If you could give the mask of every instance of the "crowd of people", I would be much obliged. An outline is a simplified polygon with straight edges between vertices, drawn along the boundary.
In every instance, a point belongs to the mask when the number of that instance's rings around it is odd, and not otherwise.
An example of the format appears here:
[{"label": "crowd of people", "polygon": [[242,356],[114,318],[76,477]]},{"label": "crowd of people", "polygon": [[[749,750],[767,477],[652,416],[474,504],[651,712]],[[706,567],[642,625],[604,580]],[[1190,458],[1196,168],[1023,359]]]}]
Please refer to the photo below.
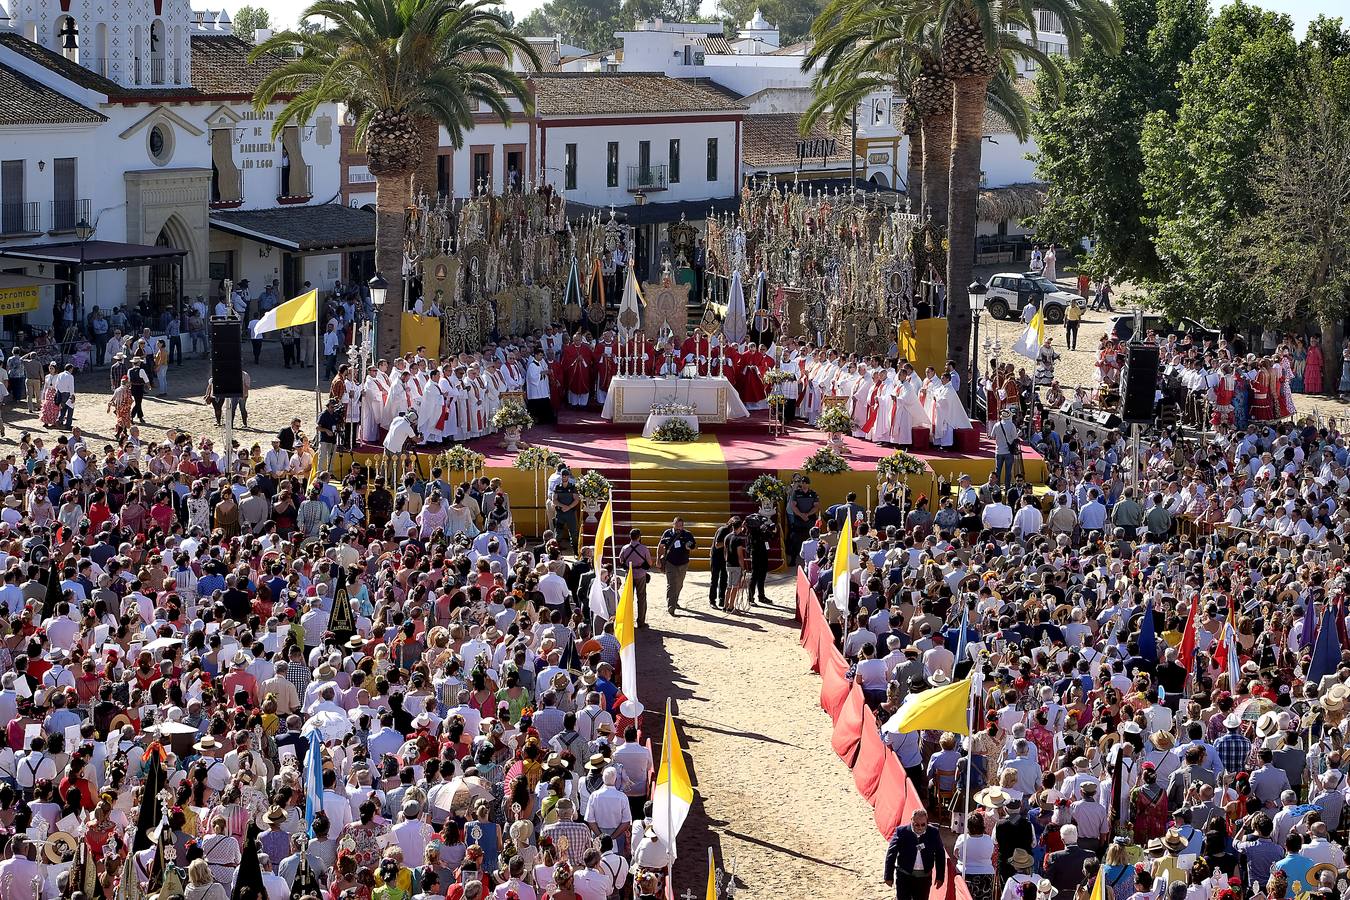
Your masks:
[{"label": "crowd of people", "polygon": [[[855,680],[910,781],[924,794],[931,819],[907,823],[893,838],[885,872],[900,898],[925,897],[951,856],[975,900],[1088,897],[1100,875],[1115,900],[1339,897],[1336,880],[1346,872],[1347,796],[1346,702],[1350,697],[1344,558],[1350,526],[1347,437],[1330,423],[1280,414],[1216,419],[1205,433],[1156,428],[1145,431],[1138,482],[1130,482],[1131,451],[1119,430],[1056,433],[1038,390],[999,365],[992,400],[1000,457],[1024,441],[1043,451],[1051,474],[1046,489],[1031,486],[1000,463],[985,481],[963,475],[947,495],[905,502],[903,485],[889,485],[875,510],[847,502],[826,508],[803,486],[789,490],[789,515],[800,497],[818,518],[796,549]],[[900,713],[930,691],[974,675],[970,734],[899,731]],[[1164,365],[1184,367],[1197,360],[1246,359],[1224,345],[1165,341]],[[853,543],[846,604],[836,592],[836,545],[847,518]]]},{"label": "crowd of people", "polygon": [[[312,453],[297,419],[263,452],[218,453],[210,438],[173,431],[151,441],[134,424],[118,445],[93,443],[76,426],[51,442],[28,437],[0,463],[0,824],[0,894],[9,900],[114,896],[119,883],[180,885],[190,899],[231,897],[241,877],[256,897],[320,896],[326,900],[655,897],[664,889],[671,853],[650,827],[651,750],[621,710],[619,647],[613,631],[618,582],[545,532],[537,542],[512,533],[502,484],[490,479],[457,480],[439,470],[389,485],[357,465],[337,478],[311,472]],[[677,526],[674,540],[645,545],[633,534],[624,557],[643,574],[688,566]],[[310,754],[309,733],[318,734],[320,772]]]}]

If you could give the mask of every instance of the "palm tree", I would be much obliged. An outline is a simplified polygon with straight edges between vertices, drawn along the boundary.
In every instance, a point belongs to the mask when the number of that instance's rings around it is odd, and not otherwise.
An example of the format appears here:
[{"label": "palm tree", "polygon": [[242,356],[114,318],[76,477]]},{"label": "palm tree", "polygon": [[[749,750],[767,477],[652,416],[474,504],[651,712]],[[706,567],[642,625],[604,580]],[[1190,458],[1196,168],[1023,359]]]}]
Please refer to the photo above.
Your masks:
[{"label": "palm tree", "polygon": [[[367,152],[369,170],[376,180],[376,269],[389,276],[388,301],[395,312],[403,310],[402,278],[407,209],[412,203],[411,175],[436,151],[441,126],[446,129],[453,147],[461,147],[479,106],[509,123],[513,116],[510,101],[517,101],[526,116],[532,113],[532,101],[524,80],[510,68],[517,53],[534,67],[539,61],[526,39],[513,33],[489,0],[317,0],[302,13],[301,20],[327,20],[329,28],[309,33],[291,30],[278,33],[254,49],[252,59],[268,53],[294,56],[264,79],[254,97],[259,111],[279,97],[287,98],[271,129],[275,140],[287,124],[307,122],[323,103],[344,104],[355,117],[355,139]],[[399,351],[401,314],[381,315],[377,346],[379,355],[388,359]]]},{"label": "palm tree", "polygon": [[[1000,76],[1014,72],[1017,60],[1036,61],[1056,88],[1059,66],[1036,46],[1037,11],[1053,14],[1061,23],[1070,57],[1080,54],[1084,38],[1088,36],[1113,53],[1119,47],[1122,28],[1114,9],[1102,0],[1039,0],[1011,5],[1002,0],[928,0],[914,4],[910,13],[917,17],[911,28],[933,28],[941,47],[941,66],[953,86],[947,281],[948,287],[948,355],[963,369],[968,361],[971,316],[966,285],[970,283],[973,266],[985,112],[991,84]],[[1026,40],[1018,32],[1030,32]]]}]

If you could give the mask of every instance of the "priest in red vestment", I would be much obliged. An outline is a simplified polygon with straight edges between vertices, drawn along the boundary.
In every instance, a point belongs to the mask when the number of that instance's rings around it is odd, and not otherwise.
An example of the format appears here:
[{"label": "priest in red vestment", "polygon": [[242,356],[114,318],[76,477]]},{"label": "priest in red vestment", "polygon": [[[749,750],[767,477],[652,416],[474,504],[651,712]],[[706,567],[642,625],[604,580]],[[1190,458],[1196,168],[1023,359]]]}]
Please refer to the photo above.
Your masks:
[{"label": "priest in red vestment", "polygon": [[564,337],[563,351],[548,362],[549,377],[550,401],[555,411],[561,408],[564,402],[567,390],[566,373],[563,360],[570,342]]},{"label": "priest in red vestment", "polygon": [[593,348],[593,353],[596,399],[602,406],[605,401],[610,384],[618,369],[619,346],[613,332],[606,330]]},{"label": "priest in red vestment", "polygon": [[686,338],[680,346],[680,358],[685,364],[694,363],[699,365],[700,374],[703,373],[710,350],[710,344],[708,336],[701,331],[695,331],[695,333]]},{"label": "priest in red vestment", "polygon": [[594,379],[593,374],[594,352],[587,335],[579,331],[571,342],[564,347],[562,357],[562,364],[567,394],[567,400],[570,406],[583,407],[589,405]]},{"label": "priest in red vestment", "polygon": [[763,377],[773,361],[767,352],[767,348],[756,349],[751,345],[740,356],[734,383],[747,409],[767,409],[768,389]]}]

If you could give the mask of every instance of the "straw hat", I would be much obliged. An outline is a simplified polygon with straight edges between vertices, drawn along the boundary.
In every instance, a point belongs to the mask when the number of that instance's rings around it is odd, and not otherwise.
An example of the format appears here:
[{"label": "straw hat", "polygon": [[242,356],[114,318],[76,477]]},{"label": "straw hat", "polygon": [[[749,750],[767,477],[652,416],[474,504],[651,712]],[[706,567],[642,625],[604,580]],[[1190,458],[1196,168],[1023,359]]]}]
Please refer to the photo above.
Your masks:
[{"label": "straw hat", "polygon": [[200,752],[204,751],[221,749],[222,744],[216,740],[213,736],[208,734],[192,746]]},{"label": "straw hat", "polygon": [[978,805],[993,809],[1004,807],[1010,796],[998,786],[991,786],[981,790],[974,795],[974,802]]},{"label": "straw hat", "polygon": [[270,823],[281,823],[287,820],[287,813],[283,808],[277,805],[274,805],[269,808],[264,817],[264,820]]},{"label": "straw hat", "polygon": [[1023,848],[1017,848],[1011,855],[1009,860],[1010,864],[1015,870],[1022,871],[1028,870],[1033,866],[1034,862],[1032,855]]},{"label": "straw hat", "polygon": [[1260,738],[1266,738],[1276,733],[1279,728],[1279,720],[1277,715],[1272,710],[1261,715],[1256,724],[1256,735]]},{"label": "straw hat", "polygon": [[1189,842],[1175,829],[1169,829],[1165,835],[1161,840],[1162,845],[1165,850],[1174,853],[1178,853],[1185,849]]},{"label": "straw hat", "polygon": [[608,764],[608,760],[601,754],[597,753],[590,756],[586,764],[587,769],[595,770],[602,769]]},{"label": "straw hat", "polygon": [[1164,751],[1169,751],[1175,747],[1175,737],[1169,732],[1160,730],[1150,734],[1150,740],[1155,748]]}]

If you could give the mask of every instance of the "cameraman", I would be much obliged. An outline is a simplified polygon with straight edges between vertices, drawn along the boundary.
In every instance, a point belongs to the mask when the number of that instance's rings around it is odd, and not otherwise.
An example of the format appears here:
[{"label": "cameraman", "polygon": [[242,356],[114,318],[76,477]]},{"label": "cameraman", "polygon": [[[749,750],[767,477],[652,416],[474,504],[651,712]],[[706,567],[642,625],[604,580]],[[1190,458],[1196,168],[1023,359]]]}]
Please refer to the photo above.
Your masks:
[{"label": "cameraman", "polygon": [[765,605],[772,605],[765,592],[765,586],[768,570],[768,561],[769,541],[776,530],[773,524],[762,515],[752,514],[745,519],[751,574],[751,578],[747,593],[747,600]]}]

